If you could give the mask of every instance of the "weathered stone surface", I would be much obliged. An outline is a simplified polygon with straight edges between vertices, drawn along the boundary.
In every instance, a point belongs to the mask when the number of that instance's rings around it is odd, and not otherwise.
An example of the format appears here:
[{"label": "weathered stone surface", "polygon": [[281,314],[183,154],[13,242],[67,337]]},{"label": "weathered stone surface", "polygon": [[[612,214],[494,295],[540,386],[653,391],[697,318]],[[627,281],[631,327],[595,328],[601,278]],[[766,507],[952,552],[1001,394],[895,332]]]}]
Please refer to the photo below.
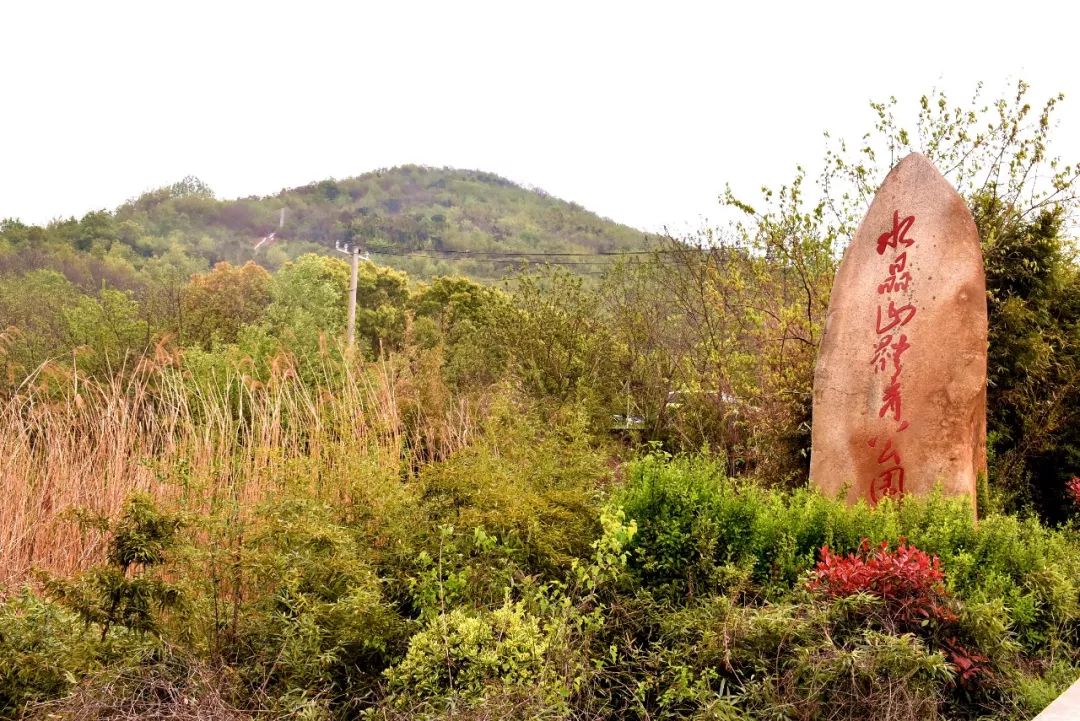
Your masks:
[{"label": "weathered stone surface", "polygon": [[974,502],[978,474],[985,472],[985,414],[987,323],[984,268],[977,230],[964,200],[924,156],[913,153],[902,160],[884,180],[843,258],[835,280],[814,378],[811,482],[831,497],[843,492],[850,503],[862,499],[875,503],[886,495],[927,494],[939,483],[946,494],[969,494]]}]

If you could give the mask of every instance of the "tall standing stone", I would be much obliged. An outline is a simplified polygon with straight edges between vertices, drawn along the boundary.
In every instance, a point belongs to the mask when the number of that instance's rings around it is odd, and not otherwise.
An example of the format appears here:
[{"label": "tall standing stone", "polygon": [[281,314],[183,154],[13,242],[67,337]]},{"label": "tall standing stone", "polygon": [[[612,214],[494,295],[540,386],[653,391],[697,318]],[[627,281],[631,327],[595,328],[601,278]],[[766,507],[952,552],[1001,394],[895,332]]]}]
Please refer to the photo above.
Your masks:
[{"label": "tall standing stone", "polygon": [[963,199],[924,156],[912,153],[895,166],[882,184],[842,260],[834,284],[814,378],[811,482],[831,497],[845,490],[848,503],[864,499],[873,504],[887,496],[929,493],[938,483],[946,494],[975,496],[978,475],[985,472],[987,313],[983,262],[976,225]]}]

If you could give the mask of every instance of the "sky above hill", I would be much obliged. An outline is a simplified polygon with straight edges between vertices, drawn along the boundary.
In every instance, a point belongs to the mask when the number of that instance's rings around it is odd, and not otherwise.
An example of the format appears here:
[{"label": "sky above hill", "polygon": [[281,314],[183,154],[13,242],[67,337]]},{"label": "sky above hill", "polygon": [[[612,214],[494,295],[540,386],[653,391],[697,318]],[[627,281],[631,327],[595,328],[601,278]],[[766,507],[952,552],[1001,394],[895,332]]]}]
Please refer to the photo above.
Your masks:
[{"label": "sky above hill", "polygon": [[750,198],[759,186],[788,181],[797,162],[814,169],[824,151],[823,131],[855,140],[874,125],[868,102],[895,96],[913,110],[920,95],[938,87],[959,101],[982,79],[993,98],[1022,78],[1031,83],[1033,99],[1065,91],[1055,149],[1071,162],[1080,158],[1080,75],[1075,74],[1075,25],[1061,3],[1031,1],[996,10],[986,3],[851,3],[405,2],[54,2],[38,0],[0,5],[0,215],[37,223],[117,205],[142,192],[196,174],[224,198],[269,193],[328,177],[341,178],[404,163],[488,170],[575,202],[615,220],[649,230],[690,230],[722,218],[717,199],[726,183]]}]

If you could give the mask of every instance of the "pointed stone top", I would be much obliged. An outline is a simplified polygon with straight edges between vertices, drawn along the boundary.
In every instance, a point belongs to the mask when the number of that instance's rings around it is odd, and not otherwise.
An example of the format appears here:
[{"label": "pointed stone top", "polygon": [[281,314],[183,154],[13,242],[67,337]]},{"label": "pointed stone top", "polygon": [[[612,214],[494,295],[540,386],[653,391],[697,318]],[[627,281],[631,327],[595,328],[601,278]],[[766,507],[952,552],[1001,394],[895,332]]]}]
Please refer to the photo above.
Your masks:
[{"label": "pointed stone top", "polygon": [[895,167],[899,167],[903,164],[921,162],[934,167],[933,164],[926,156],[919,152],[913,151],[903,158],[901,160]]},{"label": "pointed stone top", "polygon": [[882,184],[879,193],[893,183],[899,182],[904,184],[914,186],[907,192],[911,192],[925,183],[933,183],[933,189],[947,192],[951,196],[959,197],[957,191],[932,162],[924,154],[917,152],[911,152],[897,163],[888,174]]}]

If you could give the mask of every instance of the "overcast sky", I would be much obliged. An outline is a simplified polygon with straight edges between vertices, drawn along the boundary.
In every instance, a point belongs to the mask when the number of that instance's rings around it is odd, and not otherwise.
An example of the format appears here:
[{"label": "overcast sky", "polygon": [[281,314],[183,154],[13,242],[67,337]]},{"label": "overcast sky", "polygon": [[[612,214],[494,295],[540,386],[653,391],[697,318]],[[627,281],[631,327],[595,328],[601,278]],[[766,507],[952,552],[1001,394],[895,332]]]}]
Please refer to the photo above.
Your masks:
[{"label": "overcast sky", "polygon": [[409,163],[489,170],[581,204],[605,216],[645,229],[698,227],[718,213],[717,197],[727,182],[748,196],[761,184],[783,182],[798,162],[813,165],[822,156],[824,129],[855,139],[873,125],[867,101],[894,96],[912,102],[935,86],[965,98],[980,78],[994,91],[1025,77],[1037,98],[1065,91],[1057,148],[1069,161],[1080,157],[1080,78],[1074,17],[1063,3],[933,3],[603,2],[269,2],[60,2],[3,0],[0,12],[0,215],[37,223],[117,205],[146,190],[196,174],[224,198],[269,193],[328,177],[347,178],[377,168]]}]

